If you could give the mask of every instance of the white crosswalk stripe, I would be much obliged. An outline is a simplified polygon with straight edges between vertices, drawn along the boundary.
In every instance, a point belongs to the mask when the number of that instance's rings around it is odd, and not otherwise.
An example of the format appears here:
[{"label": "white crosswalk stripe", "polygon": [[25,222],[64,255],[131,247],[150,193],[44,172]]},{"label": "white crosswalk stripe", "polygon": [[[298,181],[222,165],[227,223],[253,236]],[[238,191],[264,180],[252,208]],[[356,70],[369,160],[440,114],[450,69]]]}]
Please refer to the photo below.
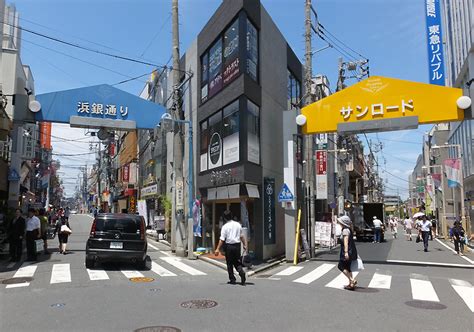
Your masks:
[{"label": "white crosswalk stripe", "polygon": [[[347,278],[344,274],[341,273],[335,278],[327,284],[326,283],[325,287],[340,289],[344,289],[344,285],[345,286],[349,284],[349,282]],[[358,274],[359,272],[352,272],[353,278],[355,278]]]},{"label": "white crosswalk stripe", "polygon": [[52,270],[50,283],[52,284],[59,283],[64,283],[71,282],[71,279],[70,264],[54,264]]},{"label": "white crosswalk stripe", "polygon": [[[23,264],[16,272],[13,277],[13,278],[32,277],[33,277],[35,272],[37,268],[37,265],[35,265]],[[6,286],[6,288],[11,288],[26,287],[30,285],[30,283],[28,282],[23,282],[25,283],[11,284]]]},{"label": "white crosswalk stripe", "polygon": [[144,275],[138,271],[132,270],[121,270],[121,271],[125,276],[125,277],[129,279],[132,278],[144,277]]},{"label": "white crosswalk stripe", "polygon": [[430,301],[435,302],[439,302],[439,299],[434,289],[432,284],[427,277],[422,275],[416,274],[410,274],[410,281],[412,293],[413,300]]},{"label": "white crosswalk stripe", "polygon": [[191,275],[205,275],[207,274],[196,269],[181,262],[178,258],[172,257],[161,257],[161,259],[171,265],[172,265],[178,269]]},{"label": "white crosswalk stripe", "polygon": [[474,288],[469,282],[461,280],[453,279],[449,279],[451,285],[456,292],[463,300],[471,311],[472,312],[474,312]]},{"label": "white crosswalk stripe", "polygon": [[108,280],[109,278],[108,274],[103,270],[97,270],[87,269],[87,270],[90,280]]},{"label": "white crosswalk stripe", "polygon": [[327,264],[325,263],[315,269],[307,274],[293,281],[293,282],[305,284],[309,284],[318,279],[327,273],[336,266],[333,264]]},{"label": "white crosswalk stripe", "polygon": [[152,268],[151,270],[157,274],[163,277],[166,276],[176,276],[176,274],[166,269],[153,261],[152,262]]},{"label": "white crosswalk stripe", "polygon": [[283,270],[278,273],[277,273],[273,276],[289,276],[299,271],[305,267],[299,266],[291,266]]},{"label": "white crosswalk stripe", "polygon": [[392,276],[390,275],[383,274],[375,272],[368,286],[368,288],[386,289],[390,289]]}]

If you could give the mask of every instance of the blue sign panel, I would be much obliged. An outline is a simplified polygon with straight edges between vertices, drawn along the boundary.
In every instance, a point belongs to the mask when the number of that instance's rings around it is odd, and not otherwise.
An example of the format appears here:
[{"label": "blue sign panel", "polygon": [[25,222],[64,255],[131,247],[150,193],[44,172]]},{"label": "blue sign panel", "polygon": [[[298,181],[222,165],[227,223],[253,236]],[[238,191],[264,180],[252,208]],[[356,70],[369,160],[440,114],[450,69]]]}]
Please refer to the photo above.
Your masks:
[{"label": "blue sign panel", "polygon": [[15,169],[14,170],[13,168],[9,170],[8,177],[8,181],[20,181],[21,178],[20,177],[18,173]]},{"label": "blue sign panel", "polygon": [[430,84],[440,85],[445,86],[444,63],[442,32],[441,19],[442,21],[440,6],[440,0],[425,0],[426,23],[427,33],[428,55]]},{"label": "blue sign panel", "polygon": [[286,183],[284,183],[278,197],[278,201],[281,202],[292,202],[294,199],[294,197],[292,193]]},{"label": "blue sign panel", "polygon": [[94,86],[37,95],[35,99],[41,103],[41,110],[35,114],[35,121],[41,121],[63,123],[69,123],[72,117],[85,118],[93,127],[95,123],[103,123],[104,120],[126,120],[135,122],[137,129],[153,129],[160,121],[161,117],[166,111],[165,107],[108,85],[107,84]]}]

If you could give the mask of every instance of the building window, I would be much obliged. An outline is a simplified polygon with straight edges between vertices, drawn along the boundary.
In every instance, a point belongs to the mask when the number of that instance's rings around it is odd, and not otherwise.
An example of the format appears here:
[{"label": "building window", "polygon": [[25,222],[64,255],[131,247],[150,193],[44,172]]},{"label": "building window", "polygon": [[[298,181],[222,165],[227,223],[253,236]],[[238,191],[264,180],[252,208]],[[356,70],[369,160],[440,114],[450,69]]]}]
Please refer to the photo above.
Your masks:
[{"label": "building window", "polygon": [[222,78],[222,40],[220,37],[212,46],[209,51],[209,88],[208,92],[209,98],[216,94],[221,90],[223,85]]},{"label": "building window", "polygon": [[223,149],[223,164],[226,165],[235,162],[239,161],[239,122],[239,101],[237,100],[223,109],[223,125],[222,129]]},{"label": "building window", "polygon": [[224,58],[223,81],[224,86],[230,84],[235,78],[239,76],[240,72],[239,59],[239,21],[237,18],[226,31],[224,34],[224,50],[223,54]]},{"label": "building window", "polygon": [[252,24],[248,18],[246,20],[246,51],[247,55],[246,64],[246,71],[249,76],[257,82],[258,64],[258,34],[257,30],[253,24]]},{"label": "building window", "polygon": [[260,164],[260,114],[259,107],[253,103],[249,100],[247,100],[247,124],[248,128],[247,132],[248,136],[247,138],[248,142],[248,153],[247,157],[248,161],[256,164]]},{"label": "building window", "polygon": [[301,83],[295,76],[292,72],[288,70],[287,72],[288,76],[287,88],[287,92],[288,110],[298,109],[297,108],[301,101]]},{"label": "building window", "polygon": [[208,74],[209,60],[208,53],[206,53],[202,56],[201,61],[201,101],[204,102],[207,100],[208,96]]},{"label": "building window", "polygon": [[206,171],[208,167],[208,157],[209,135],[208,124],[207,120],[202,122],[201,121],[200,130],[200,171]]}]

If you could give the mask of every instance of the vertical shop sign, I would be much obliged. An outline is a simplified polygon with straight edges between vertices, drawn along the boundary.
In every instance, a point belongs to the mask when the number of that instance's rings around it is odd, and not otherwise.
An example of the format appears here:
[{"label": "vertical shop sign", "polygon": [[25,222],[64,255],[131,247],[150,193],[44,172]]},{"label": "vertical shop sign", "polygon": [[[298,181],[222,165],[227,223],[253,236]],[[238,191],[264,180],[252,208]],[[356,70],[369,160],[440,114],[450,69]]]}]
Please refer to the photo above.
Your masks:
[{"label": "vertical shop sign", "polygon": [[255,80],[257,80],[258,55],[258,39],[257,30],[247,18],[246,44],[247,57],[246,66],[246,70],[250,77],[251,77]]},{"label": "vertical shop sign", "polygon": [[264,244],[267,245],[276,243],[275,222],[275,179],[266,177],[264,179]]},{"label": "vertical shop sign", "polygon": [[427,37],[430,84],[445,85],[444,66],[443,44],[441,19],[440,0],[425,0],[426,25]]},{"label": "vertical shop sign", "polygon": [[129,165],[125,165],[124,167],[123,165],[122,181],[125,182],[129,182],[130,174],[130,170]]},{"label": "vertical shop sign", "polygon": [[40,142],[41,148],[47,149],[51,149],[51,134],[52,124],[49,122],[41,122],[40,125]]},{"label": "vertical shop sign", "polygon": [[316,199],[327,199],[328,197],[327,169],[327,150],[317,150],[316,153]]}]

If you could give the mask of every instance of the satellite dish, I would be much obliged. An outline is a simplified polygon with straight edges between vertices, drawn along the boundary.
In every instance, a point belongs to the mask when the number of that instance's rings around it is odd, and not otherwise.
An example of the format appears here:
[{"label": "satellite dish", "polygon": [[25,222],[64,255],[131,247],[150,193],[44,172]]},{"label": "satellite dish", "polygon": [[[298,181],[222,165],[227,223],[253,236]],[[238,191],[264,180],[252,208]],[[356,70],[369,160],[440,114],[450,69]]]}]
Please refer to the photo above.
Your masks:
[{"label": "satellite dish", "polygon": [[103,128],[102,128],[97,132],[97,136],[100,140],[104,140],[108,138],[109,136],[108,132]]},{"label": "satellite dish", "polygon": [[36,113],[40,111],[41,110],[41,106],[40,102],[39,102],[35,100],[34,100],[29,103],[29,110],[34,113]]}]

